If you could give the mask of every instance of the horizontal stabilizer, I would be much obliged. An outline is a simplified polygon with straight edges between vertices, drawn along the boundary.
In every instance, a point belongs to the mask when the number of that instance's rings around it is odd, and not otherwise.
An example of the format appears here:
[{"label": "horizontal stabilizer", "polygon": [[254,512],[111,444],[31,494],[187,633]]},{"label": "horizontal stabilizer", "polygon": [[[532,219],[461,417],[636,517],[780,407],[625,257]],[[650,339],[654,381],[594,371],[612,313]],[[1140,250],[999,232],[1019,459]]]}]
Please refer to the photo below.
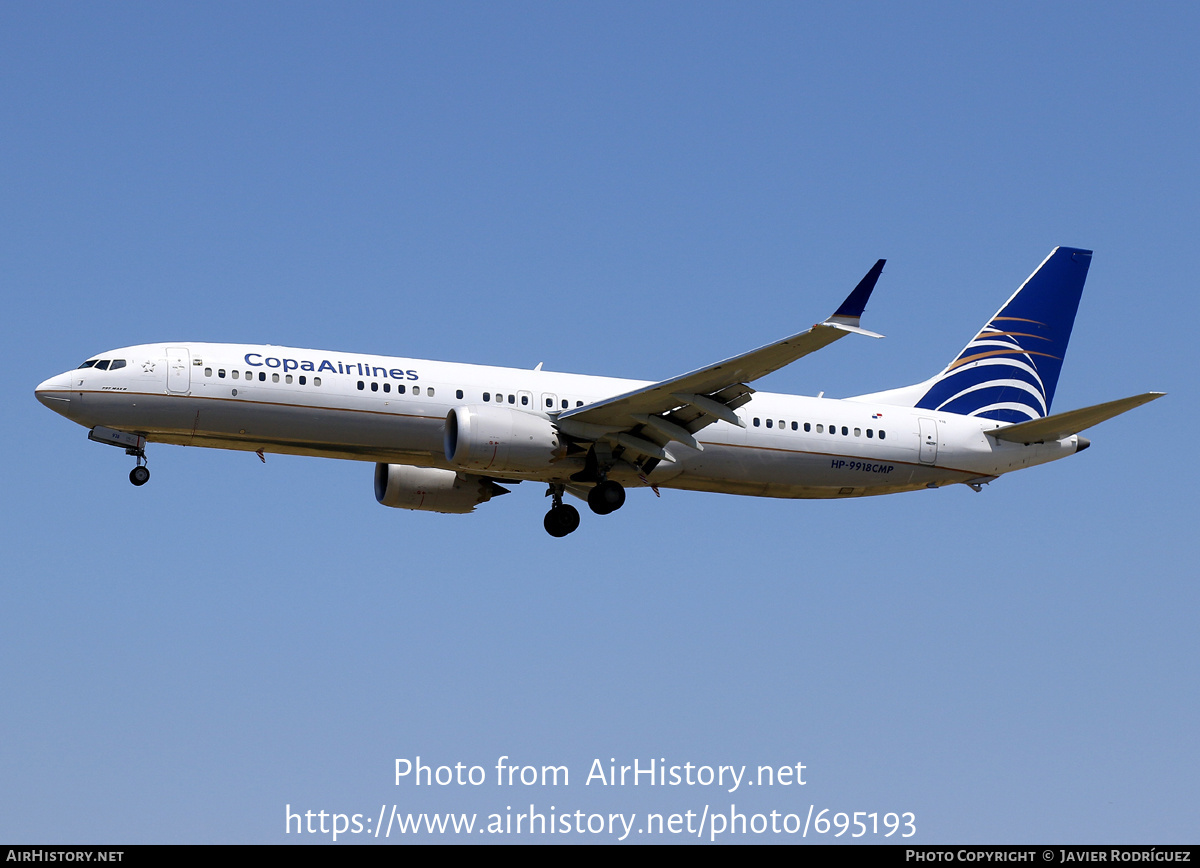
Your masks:
[{"label": "horizontal stabilizer", "polygon": [[1072,435],[1163,396],[1164,392],[1150,392],[1139,395],[996,429],[984,432],[996,439],[1026,444],[1056,441]]}]

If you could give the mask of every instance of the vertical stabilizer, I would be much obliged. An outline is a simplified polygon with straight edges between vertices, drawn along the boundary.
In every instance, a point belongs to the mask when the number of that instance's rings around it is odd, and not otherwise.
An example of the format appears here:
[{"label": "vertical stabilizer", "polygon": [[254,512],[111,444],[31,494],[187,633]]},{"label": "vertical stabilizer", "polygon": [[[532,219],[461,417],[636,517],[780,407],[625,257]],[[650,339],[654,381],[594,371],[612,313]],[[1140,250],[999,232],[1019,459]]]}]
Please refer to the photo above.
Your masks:
[{"label": "vertical stabilizer", "polygon": [[865,397],[956,414],[978,416],[1015,424],[1048,416],[1091,259],[1092,251],[1058,246],[942,372],[923,384]]}]

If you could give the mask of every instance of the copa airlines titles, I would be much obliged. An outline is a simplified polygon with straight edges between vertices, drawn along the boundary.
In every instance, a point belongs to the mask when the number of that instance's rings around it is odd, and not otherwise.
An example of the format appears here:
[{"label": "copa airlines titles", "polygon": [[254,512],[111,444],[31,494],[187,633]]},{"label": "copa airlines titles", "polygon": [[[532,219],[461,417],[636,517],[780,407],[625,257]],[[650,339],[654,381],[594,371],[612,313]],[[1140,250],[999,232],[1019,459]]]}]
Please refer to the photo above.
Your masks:
[{"label": "copa airlines titles", "polygon": [[308,360],[300,360],[267,356],[260,353],[247,353],[244,357],[246,364],[253,367],[264,367],[283,370],[285,372],[296,371],[320,373],[324,372],[401,380],[419,380],[418,371],[373,366],[368,362],[332,362],[323,358],[319,363]]}]

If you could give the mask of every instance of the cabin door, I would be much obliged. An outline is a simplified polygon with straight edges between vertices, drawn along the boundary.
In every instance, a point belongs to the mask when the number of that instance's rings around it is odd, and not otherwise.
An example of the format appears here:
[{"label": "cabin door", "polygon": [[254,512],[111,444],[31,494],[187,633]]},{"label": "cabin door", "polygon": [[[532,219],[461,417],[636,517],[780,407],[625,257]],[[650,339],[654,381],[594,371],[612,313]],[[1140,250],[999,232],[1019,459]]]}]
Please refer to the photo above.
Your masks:
[{"label": "cabin door", "polygon": [[936,462],[938,446],[937,423],[934,419],[919,418],[920,432],[920,461],[925,464],[932,464]]},{"label": "cabin door", "polygon": [[190,388],[190,354],[188,348],[170,347],[167,350],[167,361],[168,365],[167,378],[167,387],[169,392],[182,393],[188,392]]}]

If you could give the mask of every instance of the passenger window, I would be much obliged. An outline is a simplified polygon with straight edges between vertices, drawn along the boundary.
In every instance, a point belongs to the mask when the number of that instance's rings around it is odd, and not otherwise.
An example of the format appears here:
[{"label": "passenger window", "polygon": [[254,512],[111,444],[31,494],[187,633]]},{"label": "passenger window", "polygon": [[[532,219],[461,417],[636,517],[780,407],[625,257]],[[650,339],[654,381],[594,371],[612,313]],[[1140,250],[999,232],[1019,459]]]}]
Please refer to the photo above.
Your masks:
[{"label": "passenger window", "polygon": [[879,439],[885,439],[886,435],[885,431],[880,429],[879,434]]},{"label": "passenger window", "polygon": [[805,432],[811,432],[811,423],[807,422],[805,422],[803,428]]},{"label": "passenger window", "polygon": [[248,381],[253,380],[254,374],[253,376],[253,372],[246,372],[245,375],[245,379]]},{"label": "passenger window", "polygon": [[872,439],[873,437],[873,429],[866,429],[866,435],[868,439]]},{"label": "passenger window", "polygon": [[511,404],[515,404],[515,396],[511,394],[509,395],[508,396],[508,403]]},{"label": "passenger window", "polygon": [[218,378],[225,378],[226,374],[226,373],[225,369],[219,369],[218,372]]},{"label": "passenger window", "polygon": [[361,391],[362,390],[364,390],[365,386],[363,381],[358,381],[357,384],[357,389]]},{"label": "passenger window", "polygon": [[842,426],[841,431],[842,435],[844,436],[848,436],[848,430],[847,426]]},{"label": "passenger window", "polygon": [[397,394],[406,394],[406,386],[402,384],[397,386]]},{"label": "passenger window", "polygon": [[266,373],[262,371],[260,371],[258,375],[258,378],[260,382],[265,382],[266,378]]},{"label": "passenger window", "polygon": [[817,424],[816,427],[816,433],[824,433],[824,428],[822,424]]},{"label": "passenger window", "polygon": [[753,419],[753,423],[754,427],[759,427],[760,425],[760,420],[757,416]]},{"label": "passenger window", "polygon": [[273,373],[272,376],[272,382],[275,383],[279,383],[280,379],[278,373]]},{"label": "passenger window", "polygon": [[235,380],[239,378],[239,371],[235,369],[231,371],[231,378]]},{"label": "passenger window", "polygon": [[321,378],[319,377],[314,377],[313,385],[318,387],[321,386]]},{"label": "passenger window", "polygon": [[[285,376],[285,384],[293,384],[293,377],[290,373]],[[234,372],[235,378],[237,373],[235,370]]]},{"label": "passenger window", "polygon": [[786,425],[784,420],[779,420],[778,425],[778,426],[781,430],[785,429]]},{"label": "passenger window", "polygon": [[421,388],[418,386],[414,386],[411,393],[415,396],[421,396]]},{"label": "passenger window", "polygon": [[371,391],[376,392],[378,391],[379,386],[378,382],[373,381],[371,384]]},{"label": "passenger window", "polygon": [[204,371],[204,376],[207,377],[211,377],[212,375],[212,369],[210,368],[205,368]]},{"label": "passenger window", "polygon": [[545,404],[547,408],[552,408],[553,404],[553,400],[551,398],[547,397],[545,400]]},{"label": "passenger window", "polygon": [[529,397],[525,395],[521,395],[521,402],[522,406],[527,406],[529,402]]},{"label": "passenger window", "polygon": [[490,393],[488,392],[484,392],[483,394],[483,398],[484,402],[489,402],[490,400]]},{"label": "passenger window", "polygon": [[768,418],[766,421],[766,427],[768,428],[772,428],[773,426],[773,420]]},{"label": "passenger window", "polygon": [[464,396],[464,394],[463,390],[459,389],[460,390],[456,390],[456,398],[461,400]]},{"label": "passenger window", "polygon": [[577,399],[576,403],[576,407],[582,407],[583,405],[583,401],[578,401]]},{"label": "passenger window", "polygon": [[427,387],[426,391],[427,397],[433,397],[435,393],[434,387]]},{"label": "passenger window", "polygon": [[861,429],[860,429],[856,427],[854,430],[854,436],[857,437],[861,436]]},{"label": "passenger window", "polygon": [[791,429],[794,431],[798,430],[798,423],[794,420],[791,424]]},{"label": "passenger window", "polygon": [[299,375],[298,380],[299,384],[302,385],[306,385],[306,377],[303,375]]},{"label": "passenger window", "polygon": [[562,402],[562,408],[565,409],[569,408],[569,402],[567,399],[563,399]]},{"label": "passenger window", "polygon": [[390,383],[386,382],[383,385],[383,389],[385,393],[390,393],[391,389],[391,387]]}]

